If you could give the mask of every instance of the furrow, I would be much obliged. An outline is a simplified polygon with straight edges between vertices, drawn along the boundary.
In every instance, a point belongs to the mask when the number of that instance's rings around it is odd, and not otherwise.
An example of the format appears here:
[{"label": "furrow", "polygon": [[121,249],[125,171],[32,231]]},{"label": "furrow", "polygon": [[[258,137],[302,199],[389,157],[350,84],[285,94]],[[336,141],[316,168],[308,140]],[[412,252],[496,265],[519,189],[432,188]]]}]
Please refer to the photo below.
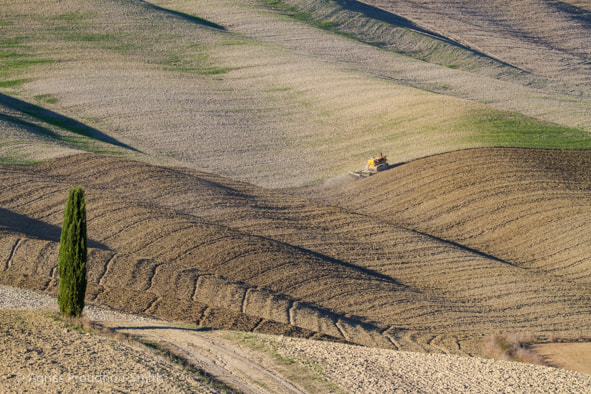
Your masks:
[{"label": "furrow", "polygon": [[[148,279],[148,285],[146,291],[152,291],[152,289],[154,285],[154,279],[158,273],[158,269],[162,267],[165,263],[156,263],[151,270],[150,275]],[[193,294],[195,294],[195,289],[193,289]]]},{"label": "furrow", "polygon": [[145,310],[144,313],[149,314],[153,314],[153,312],[157,309],[157,305],[162,301],[162,297],[157,295],[155,299],[151,302]]},{"label": "furrow", "polygon": [[17,238],[9,253],[5,262],[5,270],[9,270],[11,266],[12,262],[12,259],[14,256],[23,239],[19,238]]},{"label": "furrow", "polygon": [[251,288],[247,288],[244,294],[241,305],[241,312],[243,313],[247,313],[247,304],[248,300],[247,300],[249,293],[252,289]]},{"label": "furrow", "polygon": [[104,270],[99,276],[97,280],[97,283],[101,286],[105,286],[104,280],[107,274],[107,273],[114,262],[114,261],[118,256],[115,252],[109,259],[105,264],[104,266]]}]

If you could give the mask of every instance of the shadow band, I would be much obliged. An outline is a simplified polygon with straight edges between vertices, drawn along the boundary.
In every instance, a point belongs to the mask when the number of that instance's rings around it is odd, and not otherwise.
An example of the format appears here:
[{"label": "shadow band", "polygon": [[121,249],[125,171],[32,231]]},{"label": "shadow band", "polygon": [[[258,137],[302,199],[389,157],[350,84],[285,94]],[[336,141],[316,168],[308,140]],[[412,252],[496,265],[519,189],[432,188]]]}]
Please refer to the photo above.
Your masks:
[{"label": "shadow band", "polygon": [[[0,207],[0,229],[2,229],[13,232],[21,233],[36,239],[40,239],[59,243],[61,236],[61,228],[29,217]],[[107,246],[97,241],[88,238],[87,245],[90,248],[109,250]]]},{"label": "shadow band", "polygon": [[0,104],[17,111],[24,113],[49,124],[69,131],[73,133],[94,139],[132,151],[139,152],[137,149],[125,144],[110,136],[96,129],[82,123],[78,121],[55,112],[24,101],[4,94],[0,93]]}]

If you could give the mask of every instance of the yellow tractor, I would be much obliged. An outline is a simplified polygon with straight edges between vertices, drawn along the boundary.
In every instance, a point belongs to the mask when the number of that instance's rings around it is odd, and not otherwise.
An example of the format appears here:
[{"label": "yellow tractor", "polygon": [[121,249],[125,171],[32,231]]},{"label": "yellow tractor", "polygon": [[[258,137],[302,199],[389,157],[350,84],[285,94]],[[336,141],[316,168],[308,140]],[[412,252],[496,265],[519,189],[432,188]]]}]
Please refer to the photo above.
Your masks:
[{"label": "yellow tractor", "polygon": [[349,174],[350,175],[357,178],[363,178],[371,176],[380,171],[388,169],[389,165],[387,161],[387,157],[380,152],[379,156],[369,159],[367,165],[365,169],[360,171],[350,171]]},{"label": "yellow tractor", "polygon": [[376,172],[385,170],[389,168],[389,165],[387,161],[387,157],[380,153],[379,156],[373,158],[369,160],[368,161],[367,170],[373,173],[377,173]]}]

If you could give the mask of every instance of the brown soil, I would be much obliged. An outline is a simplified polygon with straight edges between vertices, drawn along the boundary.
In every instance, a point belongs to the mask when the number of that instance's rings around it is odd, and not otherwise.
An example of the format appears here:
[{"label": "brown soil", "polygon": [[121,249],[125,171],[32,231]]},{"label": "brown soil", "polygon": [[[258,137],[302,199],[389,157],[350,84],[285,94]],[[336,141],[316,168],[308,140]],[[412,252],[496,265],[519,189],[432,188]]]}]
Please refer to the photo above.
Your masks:
[{"label": "brown soil", "polygon": [[156,167],[138,162],[95,155],[77,155],[30,167],[2,167],[2,236],[0,254],[3,265],[2,282],[55,292],[58,237],[62,211],[69,185],[78,183],[87,189],[90,248],[88,302],[211,326],[300,336],[336,338],[370,346],[464,354],[482,354],[482,335],[500,332],[525,332],[579,335],[588,329],[588,265],[584,258],[589,246],[589,153],[503,149],[477,149],[436,156],[402,165],[363,181],[352,181],[346,187],[299,191],[345,207],[339,208],[187,169]]},{"label": "brown soil", "polygon": [[[206,329],[164,321],[147,320],[91,308],[84,311],[100,320],[93,322],[84,317],[83,325],[92,329],[74,329],[49,312],[0,311],[0,331],[5,342],[0,353],[0,388],[5,392],[155,392],[159,393],[186,392],[301,393],[406,392],[451,390],[455,392],[496,391],[580,391],[589,386],[591,377],[574,372],[519,363],[435,354],[429,355],[273,336]],[[3,287],[2,292],[13,306],[27,307],[28,302],[40,299],[40,295]]]},{"label": "brown soil", "polygon": [[[591,165],[589,151],[534,151],[518,149],[477,149],[436,156],[408,163],[362,182],[348,183],[339,194],[330,189],[323,196],[343,207],[382,218],[390,223],[410,228],[416,231],[434,235],[516,266],[550,274],[584,285],[588,284],[590,266],[585,253],[591,246],[591,239],[586,231],[590,205]],[[364,204],[367,195],[372,195],[372,204]]]},{"label": "brown soil", "polygon": [[[1,10],[2,56],[24,66],[2,69],[17,84],[0,93],[0,158],[9,162],[50,161],[27,167],[0,165],[0,283],[56,293],[57,255],[63,208],[69,187],[77,183],[87,190],[90,247],[88,303],[115,309],[221,328],[355,343],[379,348],[472,355],[483,355],[482,338],[489,334],[527,331],[539,336],[589,337],[591,158],[589,151],[494,149],[458,150],[476,146],[479,129],[470,116],[493,108],[512,111],[577,128],[581,136],[591,128],[589,74],[589,7],[579,1],[557,3],[531,0],[506,6],[506,2],[388,1],[343,2],[289,1],[323,20],[331,6],[339,17],[349,12],[366,13],[348,27],[354,35],[380,30],[380,46],[394,50],[397,42],[416,50],[421,62],[284,17],[283,12],[255,1],[222,0],[217,2],[156,1],[160,8],[134,2],[53,2],[12,1]],[[357,167],[376,146],[395,154],[400,165],[369,179],[332,178],[319,186],[290,190],[264,188],[308,185]],[[93,154],[67,155],[87,150],[114,153],[146,162]],[[401,22],[393,30],[373,17]],[[198,15],[218,25],[214,26],[190,15]]]},{"label": "brown soil", "polygon": [[583,343],[578,343],[553,343],[537,345],[533,346],[533,350],[542,357],[547,364],[553,366],[567,369],[591,375],[591,343],[587,342]]},{"label": "brown soil", "polygon": [[0,360],[3,368],[0,374],[0,389],[6,393],[39,392],[85,393],[98,392],[128,392],[179,393],[191,391],[210,392],[206,384],[169,361],[133,344],[74,329],[59,320],[54,314],[37,312],[0,310]]}]

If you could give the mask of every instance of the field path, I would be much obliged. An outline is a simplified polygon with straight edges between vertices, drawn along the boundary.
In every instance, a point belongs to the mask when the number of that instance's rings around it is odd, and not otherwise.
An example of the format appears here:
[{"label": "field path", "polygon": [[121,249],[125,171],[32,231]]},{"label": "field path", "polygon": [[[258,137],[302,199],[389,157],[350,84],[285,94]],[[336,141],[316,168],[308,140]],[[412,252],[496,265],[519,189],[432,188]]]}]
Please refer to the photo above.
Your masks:
[{"label": "field path", "polygon": [[215,332],[196,329],[188,329],[168,324],[154,324],[150,322],[136,321],[108,321],[103,324],[115,332],[128,334],[158,343],[198,368],[221,380],[244,393],[303,393],[303,391],[272,369],[268,360],[247,347],[238,345]]},{"label": "field path", "polygon": [[[520,363],[436,354],[413,353],[283,337],[184,327],[172,322],[142,318],[88,307],[85,314],[100,325],[119,333],[125,333],[166,350],[186,364],[200,369],[244,393],[362,393],[373,392],[390,393],[435,392],[445,391],[460,392],[544,392],[549,391],[583,393],[591,386],[591,376],[571,371]],[[16,288],[0,286],[0,318],[10,317],[0,328],[13,334],[9,346],[0,351],[0,389],[6,392],[25,390],[39,390],[39,384],[18,373],[15,363],[6,362],[9,357],[19,357],[19,352],[31,353],[47,351],[48,334],[56,337],[68,335],[69,350],[78,344],[87,346],[106,341],[101,336],[78,334],[72,330],[67,332],[47,326],[49,320],[31,312],[11,311],[6,309],[56,310],[55,297]],[[108,357],[126,357],[117,364],[102,358],[100,353],[93,352],[95,373],[100,374],[100,368],[111,368],[111,374],[128,373],[130,354],[135,354],[135,359],[149,366],[148,372],[161,371],[167,366],[146,348],[140,353],[127,345],[113,346]],[[57,372],[65,376],[75,370],[71,355],[55,352],[51,358],[28,356],[28,367],[51,376]],[[60,388],[64,392],[105,389],[103,382],[68,384],[45,382],[42,388],[51,390]],[[162,381],[142,383],[142,392],[180,392],[177,386],[169,387],[170,376],[164,376]],[[134,392],[134,385],[123,386],[111,385],[108,388],[126,392]],[[213,393],[220,392],[218,388],[201,384],[197,387],[204,392]],[[35,325],[36,335],[27,335],[28,325]],[[185,383],[189,380],[186,373],[182,377]],[[26,316],[26,320],[20,320],[18,316]],[[17,387],[14,380],[20,376]]]},{"label": "field path", "polygon": [[[51,359],[24,357],[30,361],[19,365],[3,362],[4,369],[0,368],[0,390],[10,393],[14,383],[19,383],[19,390],[46,388],[74,392],[81,389],[115,389],[124,392],[131,392],[140,387],[142,392],[185,392],[189,388],[198,392],[215,393],[220,392],[220,385],[200,382],[190,378],[187,372],[176,376],[178,365],[166,365],[159,354],[148,347],[135,346],[138,342],[153,344],[187,365],[200,370],[242,393],[287,393],[326,392],[327,382],[307,382],[306,371],[297,369],[302,383],[309,389],[303,390],[282,375],[281,364],[276,363],[268,351],[251,347],[239,339],[241,334],[193,327],[172,322],[135,315],[124,314],[95,307],[85,307],[84,316],[94,322],[94,326],[100,328],[100,333],[92,336],[77,335],[75,331],[55,329],[56,322],[42,314],[36,314],[28,311],[46,311],[57,312],[57,303],[55,297],[23,289],[0,285],[0,318],[2,322],[0,333],[10,333],[0,338],[10,338],[4,351],[0,351],[0,360],[4,361],[19,357],[22,350],[26,353],[35,352],[37,348],[46,349],[52,346],[53,341],[62,341],[65,355],[52,352]],[[82,377],[84,373],[95,376],[140,376],[139,367],[128,360],[135,353],[135,358],[144,362],[144,375],[151,373],[159,378],[154,382],[126,382],[116,385],[103,381],[86,384],[74,381],[73,376]],[[79,358],[78,362],[84,365],[90,359],[95,364],[83,373],[67,359],[76,343],[87,346],[95,356]],[[105,342],[112,339],[102,337],[107,329],[125,344],[120,347]],[[42,376],[46,380],[53,376],[62,377],[63,382],[41,382]],[[101,359],[98,351],[102,351],[117,362]],[[26,324],[35,324],[36,328],[27,329]],[[101,341],[107,349],[99,349]],[[153,357],[154,363],[147,361]],[[185,383],[184,389],[178,390]]]}]

